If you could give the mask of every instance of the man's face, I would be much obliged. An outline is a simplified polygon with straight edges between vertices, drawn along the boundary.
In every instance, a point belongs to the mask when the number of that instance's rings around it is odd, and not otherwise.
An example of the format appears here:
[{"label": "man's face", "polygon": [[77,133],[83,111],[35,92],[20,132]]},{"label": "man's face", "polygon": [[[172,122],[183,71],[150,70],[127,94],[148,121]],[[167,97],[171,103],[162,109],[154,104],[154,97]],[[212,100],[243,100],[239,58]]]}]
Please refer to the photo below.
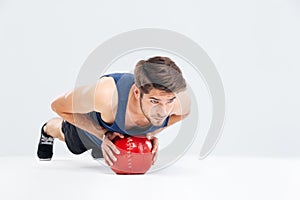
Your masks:
[{"label": "man's face", "polygon": [[153,126],[159,126],[163,124],[164,120],[168,117],[172,110],[174,106],[175,98],[176,98],[174,93],[168,93],[164,91],[156,89],[152,89],[149,93],[150,94],[143,94],[143,97],[140,96],[140,103],[141,109],[145,116]]}]

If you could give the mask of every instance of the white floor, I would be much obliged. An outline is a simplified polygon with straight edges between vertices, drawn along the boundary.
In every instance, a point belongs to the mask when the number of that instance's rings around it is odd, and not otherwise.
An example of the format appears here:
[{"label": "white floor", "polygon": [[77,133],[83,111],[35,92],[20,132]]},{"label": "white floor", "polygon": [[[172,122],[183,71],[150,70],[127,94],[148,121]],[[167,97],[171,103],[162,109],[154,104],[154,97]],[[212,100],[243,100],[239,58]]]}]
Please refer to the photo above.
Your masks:
[{"label": "white floor", "polygon": [[0,199],[7,200],[30,200],[37,199],[41,200],[54,199],[60,200],[61,199],[81,200],[92,199],[118,199],[122,200],[129,199],[131,200],[138,199],[146,200],[151,199],[157,199],[214,200],[229,199],[247,200],[268,199],[276,200],[279,199],[285,200],[300,199],[300,160],[290,159],[250,158],[226,157],[215,157],[211,156],[203,160],[198,160],[196,156],[185,156],[173,165],[160,171],[154,173],[143,175],[116,175],[107,167],[102,165],[88,157],[80,156],[61,158],[55,157],[51,162],[41,162],[36,160],[36,158],[22,157],[0,157]]}]

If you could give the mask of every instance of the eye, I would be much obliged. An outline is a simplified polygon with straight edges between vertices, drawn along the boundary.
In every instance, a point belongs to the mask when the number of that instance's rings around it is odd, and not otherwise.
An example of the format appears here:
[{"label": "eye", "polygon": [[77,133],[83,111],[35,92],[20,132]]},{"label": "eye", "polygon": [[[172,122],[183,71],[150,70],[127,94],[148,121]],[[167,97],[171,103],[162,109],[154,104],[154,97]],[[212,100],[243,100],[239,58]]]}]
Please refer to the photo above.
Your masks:
[{"label": "eye", "polygon": [[158,104],[159,102],[159,101],[152,99],[149,101],[153,104]]},{"label": "eye", "polygon": [[175,99],[172,99],[167,102],[168,103],[170,104],[173,103]]}]

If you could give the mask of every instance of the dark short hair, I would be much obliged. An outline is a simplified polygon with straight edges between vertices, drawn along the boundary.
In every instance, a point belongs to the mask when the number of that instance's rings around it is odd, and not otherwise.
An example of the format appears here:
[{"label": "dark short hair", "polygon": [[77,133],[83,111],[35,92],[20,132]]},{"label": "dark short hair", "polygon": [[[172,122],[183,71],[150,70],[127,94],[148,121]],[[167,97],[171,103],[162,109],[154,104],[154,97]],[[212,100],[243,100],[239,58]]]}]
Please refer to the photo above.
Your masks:
[{"label": "dark short hair", "polygon": [[150,58],[147,60],[141,60],[136,64],[134,72],[135,81],[135,85],[140,89],[142,93],[148,94],[153,88],[161,90],[167,92],[172,92],[177,93],[186,89],[186,82],[182,75],[180,68],[176,65],[174,61],[167,57],[156,56]]}]

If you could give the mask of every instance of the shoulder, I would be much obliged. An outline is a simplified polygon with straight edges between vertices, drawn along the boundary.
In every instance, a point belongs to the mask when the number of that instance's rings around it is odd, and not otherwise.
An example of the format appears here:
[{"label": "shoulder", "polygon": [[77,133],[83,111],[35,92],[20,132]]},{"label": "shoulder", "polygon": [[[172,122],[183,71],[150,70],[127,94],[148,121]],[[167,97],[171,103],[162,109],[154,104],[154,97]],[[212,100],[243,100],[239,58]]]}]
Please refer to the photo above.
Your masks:
[{"label": "shoulder", "polygon": [[113,77],[109,77],[106,76],[102,77],[97,81],[96,87],[96,90],[99,92],[106,92],[115,88],[116,87],[115,84]]},{"label": "shoulder", "polygon": [[176,99],[173,111],[172,110],[171,116],[172,114],[177,115],[185,115],[189,113],[190,111],[191,103],[190,92],[189,94],[188,90],[186,90],[181,92],[177,94],[176,95]]},{"label": "shoulder", "polygon": [[103,112],[107,110],[108,108],[109,110],[112,108],[115,103],[117,95],[117,91],[114,79],[111,77],[101,77],[97,82],[95,89],[94,98],[95,106],[95,110],[99,112]]}]

